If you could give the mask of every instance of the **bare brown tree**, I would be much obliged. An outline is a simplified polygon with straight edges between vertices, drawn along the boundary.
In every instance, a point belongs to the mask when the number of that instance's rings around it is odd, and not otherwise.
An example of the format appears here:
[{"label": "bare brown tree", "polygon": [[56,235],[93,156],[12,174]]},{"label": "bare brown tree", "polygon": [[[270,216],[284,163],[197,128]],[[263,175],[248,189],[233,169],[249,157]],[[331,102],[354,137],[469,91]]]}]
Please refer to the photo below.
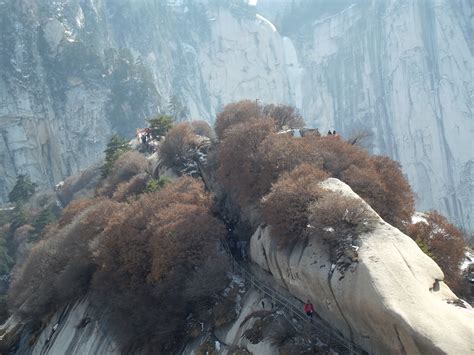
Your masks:
[{"label": "bare brown tree", "polygon": [[318,183],[328,177],[326,173],[308,164],[302,164],[289,173],[284,173],[272,187],[271,192],[262,199],[263,211],[264,220],[271,226],[274,233],[280,238],[279,240],[282,245],[292,241],[306,236],[305,232],[307,228],[309,215],[308,208],[310,204],[318,199],[322,192]]},{"label": "bare brown tree", "polygon": [[421,221],[408,227],[408,234],[412,239],[416,241],[423,251],[433,258],[441,268],[445,275],[445,282],[456,291],[459,291],[461,274],[460,269],[460,264],[464,256],[464,241],[462,233],[453,225],[448,222],[447,219],[436,211],[430,211],[426,216],[426,222]]},{"label": "bare brown tree", "polygon": [[278,105],[270,104],[263,107],[263,115],[271,118],[275,121],[277,126],[277,130],[285,129],[303,128],[305,125],[303,118],[295,107],[283,105]]},{"label": "bare brown tree", "polygon": [[224,133],[228,128],[234,125],[248,121],[249,119],[262,117],[262,110],[256,101],[250,100],[243,100],[238,102],[229,104],[225,106],[223,110],[217,115],[215,125],[215,132],[219,140],[223,139],[225,134]]},{"label": "bare brown tree", "polygon": [[176,168],[182,168],[189,157],[197,145],[197,140],[195,135],[193,132],[189,123],[181,123],[169,130],[160,148],[160,156],[164,164],[169,167]]}]

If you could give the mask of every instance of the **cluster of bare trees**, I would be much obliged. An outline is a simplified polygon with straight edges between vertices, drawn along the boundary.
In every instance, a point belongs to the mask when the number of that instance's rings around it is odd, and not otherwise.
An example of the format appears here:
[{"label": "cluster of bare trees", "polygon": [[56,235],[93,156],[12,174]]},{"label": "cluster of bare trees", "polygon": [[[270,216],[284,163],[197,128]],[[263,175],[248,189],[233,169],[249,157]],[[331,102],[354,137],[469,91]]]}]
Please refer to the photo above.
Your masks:
[{"label": "cluster of bare trees", "polygon": [[183,177],[155,192],[142,194],[126,202],[118,202],[106,197],[74,201],[66,208],[57,224],[51,226],[41,242],[34,248],[24,265],[18,270],[9,295],[11,307],[24,317],[30,319],[39,319],[57,307],[88,291],[94,303],[111,311],[111,327],[125,346],[142,342],[150,343],[154,352],[162,352],[172,345],[178,335],[186,330],[188,313],[193,312],[198,320],[214,321],[207,310],[216,305],[218,293],[226,286],[227,260],[220,250],[220,239],[225,233],[224,224],[211,214],[212,200],[201,182],[189,177]]},{"label": "cluster of bare trees", "polygon": [[[261,198],[270,191],[271,187],[282,174],[290,172],[301,164],[308,164],[325,172],[330,176],[338,178],[345,182],[380,214],[388,222],[403,230],[406,221],[409,221],[414,210],[414,198],[410,187],[403,175],[399,164],[387,157],[370,156],[367,151],[336,136],[321,137],[316,135],[297,138],[281,132],[282,122],[289,127],[301,125],[301,118],[295,111],[283,108],[267,110],[267,114],[250,100],[226,106],[218,116],[216,123],[216,131],[220,141],[218,149],[218,168],[217,175],[222,185],[242,204],[258,204]],[[276,118],[271,115],[274,111],[287,113]]]},{"label": "cluster of bare trees", "polygon": [[[107,172],[96,188],[94,197],[71,202],[63,211],[60,219],[46,228],[41,240],[33,249],[24,263],[15,269],[9,296],[10,306],[22,317],[38,320],[60,305],[88,292],[93,303],[109,310],[111,326],[124,346],[147,343],[152,353],[169,353],[189,329],[188,315],[192,313],[192,319],[217,324],[227,321],[227,311],[218,295],[226,285],[227,260],[219,249],[220,240],[226,233],[224,224],[213,215],[213,200],[200,181],[190,177],[182,177],[166,184],[156,181],[151,188],[146,158],[137,152],[125,150],[112,157]],[[371,156],[357,144],[363,136],[348,142],[340,137],[312,135],[295,138],[289,131],[304,126],[304,120],[294,108],[281,105],[261,105],[247,100],[228,105],[218,114],[215,126],[217,141],[213,146],[214,156],[209,163],[217,180],[228,196],[242,206],[256,206],[282,245],[303,239],[312,234],[323,238],[331,245],[336,245],[347,236],[368,231],[375,216],[362,201],[323,189],[319,183],[329,177],[335,177],[345,182],[370,205],[386,221],[408,233],[442,268],[449,284],[455,286],[458,281],[458,266],[463,254],[463,242],[461,233],[437,213],[429,213],[425,222],[409,226],[414,209],[414,196],[397,163],[387,157]],[[161,158],[167,166],[178,168],[200,141],[198,135],[214,139],[214,133],[206,122],[182,123],[170,128],[160,147]],[[84,186],[89,189],[97,174],[87,172],[76,178],[67,179],[59,196],[68,204]]]}]

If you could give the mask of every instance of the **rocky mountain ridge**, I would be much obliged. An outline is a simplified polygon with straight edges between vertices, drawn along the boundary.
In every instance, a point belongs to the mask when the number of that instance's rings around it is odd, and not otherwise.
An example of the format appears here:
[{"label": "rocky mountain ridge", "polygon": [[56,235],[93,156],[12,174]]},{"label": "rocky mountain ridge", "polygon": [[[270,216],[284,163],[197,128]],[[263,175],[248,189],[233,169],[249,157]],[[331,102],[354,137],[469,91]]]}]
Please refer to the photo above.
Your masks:
[{"label": "rocky mountain ridge", "polygon": [[[278,243],[269,226],[259,225],[251,237],[249,264],[253,279],[266,278],[274,288],[286,290],[288,299],[293,296],[301,300],[311,299],[318,315],[346,338],[348,342],[353,342],[369,353],[398,353],[421,354],[428,353],[461,354],[472,352],[472,343],[469,336],[473,330],[474,311],[470,306],[460,301],[443,281],[443,273],[437,264],[420,250],[413,240],[381,219],[370,207],[366,205],[373,217],[374,229],[359,236],[358,261],[343,271],[331,261],[329,246],[320,238],[310,238],[285,247],[277,247]],[[35,335],[28,333],[13,317],[1,328],[0,343],[6,344],[6,337],[21,336],[13,353],[38,354],[74,353],[85,352],[92,354],[117,354],[118,346],[107,329],[105,319],[98,309],[90,306],[86,296],[56,312]],[[273,354],[280,351],[279,346],[268,333],[263,332],[255,338],[249,336],[251,329],[263,326],[255,320],[273,314],[287,320],[294,326],[302,322],[286,309],[277,307],[279,301],[252,285],[245,287],[234,270],[233,281],[240,289],[235,298],[235,309],[238,315],[234,321],[209,331],[204,323],[197,335],[187,344],[182,344],[181,354],[199,354],[205,343],[218,354],[229,354],[236,348],[260,354]],[[347,184],[330,177],[321,183],[321,187],[363,201]],[[135,349],[134,354],[147,353],[146,344],[142,344],[144,348]],[[278,328],[279,322],[272,318],[271,325]]]},{"label": "rocky mountain ridge", "polygon": [[466,229],[472,229],[473,203],[472,49],[469,44],[472,31],[468,25],[474,11],[468,1],[417,1],[365,2],[348,6],[334,14],[311,18],[298,30],[285,37],[264,16],[257,16],[256,8],[239,1],[226,3],[173,1],[163,2],[145,1],[120,3],[104,0],[58,2],[0,1],[1,54],[0,79],[0,148],[1,162],[0,194],[4,202],[17,174],[25,173],[44,186],[49,186],[101,159],[104,146],[113,131],[132,136],[135,128],[143,126],[144,119],[160,112],[170,113],[182,119],[205,119],[211,121],[226,103],[245,98],[256,98],[264,102],[281,102],[298,107],[309,125],[319,127],[322,132],[332,127],[348,136],[353,130],[366,129],[373,133],[373,152],[391,155],[401,163],[418,197],[418,209],[437,208]]}]

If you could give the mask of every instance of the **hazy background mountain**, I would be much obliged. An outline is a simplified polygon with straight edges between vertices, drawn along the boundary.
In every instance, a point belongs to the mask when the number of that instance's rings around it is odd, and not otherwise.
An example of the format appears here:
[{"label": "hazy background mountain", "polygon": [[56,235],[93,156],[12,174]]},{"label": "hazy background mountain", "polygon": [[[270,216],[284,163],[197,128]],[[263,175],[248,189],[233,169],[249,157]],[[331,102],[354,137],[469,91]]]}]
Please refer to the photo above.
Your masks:
[{"label": "hazy background mountain", "polygon": [[472,103],[473,99],[472,29],[473,5],[467,0],[405,1],[259,1],[256,7],[239,0],[223,1],[82,0],[16,1],[0,0],[0,195],[4,202],[19,173],[27,173],[37,183],[47,187],[101,159],[106,142],[114,131],[131,137],[147,118],[159,112],[173,114],[181,120],[198,119],[214,120],[215,115],[226,103],[244,98],[295,105],[311,126],[319,127],[322,132],[334,128],[346,137],[356,130],[367,130],[373,133],[371,149],[376,153],[387,154],[400,161],[418,197],[418,209],[438,208],[458,224],[472,230],[474,176]]}]

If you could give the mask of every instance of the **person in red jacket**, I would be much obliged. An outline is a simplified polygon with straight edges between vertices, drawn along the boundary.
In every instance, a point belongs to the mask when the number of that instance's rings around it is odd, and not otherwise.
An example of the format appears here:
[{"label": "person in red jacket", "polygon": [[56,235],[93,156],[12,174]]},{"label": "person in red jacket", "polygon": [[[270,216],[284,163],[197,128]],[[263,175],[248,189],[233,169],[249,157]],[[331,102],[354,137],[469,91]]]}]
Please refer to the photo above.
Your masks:
[{"label": "person in red jacket", "polygon": [[309,299],[304,305],[304,311],[311,319],[312,317],[314,312],[314,308]]}]

